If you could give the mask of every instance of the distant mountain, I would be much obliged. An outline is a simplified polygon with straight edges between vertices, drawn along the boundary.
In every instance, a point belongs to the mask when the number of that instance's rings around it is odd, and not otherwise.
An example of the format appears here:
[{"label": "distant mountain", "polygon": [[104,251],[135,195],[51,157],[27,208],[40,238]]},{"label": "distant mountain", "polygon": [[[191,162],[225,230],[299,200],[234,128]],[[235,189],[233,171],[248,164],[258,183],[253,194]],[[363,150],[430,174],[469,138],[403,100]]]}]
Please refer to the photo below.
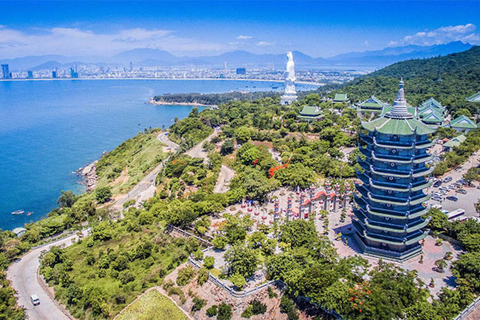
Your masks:
[{"label": "distant mountain", "polygon": [[[42,56],[29,56],[11,59],[0,59],[0,64],[9,64],[12,71],[21,70],[31,70],[40,65],[50,62],[56,62],[60,64],[72,63],[79,60],[81,64],[86,64],[103,60],[98,57],[70,57],[59,55],[44,55]],[[41,69],[35,68],[39,71]]]},{"label": "distant mountain", "polygon": [[175,56],[166,51],[155,49],[143,48],[139,48],[123,52],[116,55],[107,60],[107,62],[120,64],[127,65],[131,62],[138,65],[146,61],[150,61],[146,63],[149,64],[156,62],[157,61],[161,63],[162,66],[164,63],[171,64],[177,62],[181,60],[181,58]]},{"label": "distant mountain", "polygon": [[433,96],[451,111],[466,108],[475,113],[478,106],[467,101],[466,97],[470,96],[479,91],[480,86],[480,46],[475,46],[463,52],[425,59],[416,59],[399,62],[364,76],[358,78],[344,85],[338,92],[347,93],[352,102],[362,101],[373,95],[386,102],[392,103],[398,89],[398,82],[402,77],[405,82],[405,92],[407,101],[413,106],[417,106],[422,102]]},{"label": "distant mountain", "polygon": [[338,65],[358,65],[381,66],[385,66],[396,62],[413,59],[423,58],[427,58],[469,50],[473,46],[470,44],[465,44],[459,41],[441,45],[423,46],[412,45],[399,47],[391,47],[376,51],[355,52],[338,55],[330,58],[328,60]]},{"label": "distant mountain", "polygon": [[[108,59],[93,57],[67,57],[59,55],[32,56],[13,59],[0,60],[0,63],[9,63],[12,70],[40,69],[39,67],[58,64],[68,64],[85,65],[89,64],[119,66],[128,66],[131,61],[135,67],[176,66],[188,66],[223,67],[225,63],[230,67],[245,67],[249,68],[262,67],[284,68],[286,61],[286,54],[257,54],[241,50],[229,52],[214,56],[184,57],[177,57],[164,50],[144,48],[139,48],[120,53]],[[363,66],[374,68],[380,68],[399,61],[422,58],[428,58],[468,50],[473,46],[459,42],[453,42],[448,44],[429,46],[417,46],[413,45],[400,47],[391,47],[375,51],[355,52],[343,54],[328,58],[315,58],[298,51],[293,52],[295,63],[298,68],[327,67],[333,67],[337,66],[353,68]]]}]

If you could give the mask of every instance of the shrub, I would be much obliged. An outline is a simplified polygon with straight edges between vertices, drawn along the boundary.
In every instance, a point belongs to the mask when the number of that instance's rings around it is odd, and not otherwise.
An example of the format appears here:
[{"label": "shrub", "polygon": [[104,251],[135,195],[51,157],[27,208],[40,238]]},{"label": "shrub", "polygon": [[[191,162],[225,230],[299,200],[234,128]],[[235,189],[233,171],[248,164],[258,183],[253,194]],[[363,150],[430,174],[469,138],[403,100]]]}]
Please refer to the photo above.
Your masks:
[{"label": "shrub", "polygon": [[209,272],[206,268],[202,268],[198,270],[197,277],[197,282],[200,286],[204,284],[208,281],[209,276]]},{"label": "shrub", "polygon": [[128,270],[126,270],[121,272],[120,271],[118,278],[124,285],[135,280],[135,276]]},{"label": "shrub", "polygon": [[101,187],[103,188],[98,188],[96,191],[96,199],[98,203],[102,204],[109,200],[111,198],[112,194],[111,188],[109,187]]},{"label": "shrub", "polygon": [[182,304],[186,302],[186,299],[184,294],[180,287],[170,287],[167,292],[168,295],[170,296],[174,295],[178,295],[180,300],[181,300]]},{"label": "shrub", "polygon": [[195,270],[190,266],[188,266],[184,268],[179,270],[176,282],[178,286],[183,286],[187,285],[194,276],[195,274]]},{"label": "shrub", "polygon": [[206,310],[206,315],[210,317],[214,317],[215,316],[218,314],[218,307],[215,305],[212,306]]},{"label": "shrub", "polygon": [[286,313],[289,320],[298,320],[299,316],[297,311],[292,300],[290,299],[285,295],[283,295],[281,300],[280,307],[281,312]]},{"label": "shrub", "polygon": [[202,259],[204,254],[201,250],[198,250],[194,252],[193,255],[194,257],[197,261]]},{"label": "shrub", "polygon": [[218,311],[217,320],[230,320],[233,314],[231,305],[227,304],[224,302],[218,306]]},{"label": "shrub", "polygon": [[194,311],[198,311],[202,309],[205,306],[206,302],[206,301],[197,297],[194,297],[193,300],[193,305],[191,310]]},{"label": "shrub", "polygon": [[256,300],[251,301],[250,304],[252,307],[252,311],[254,315],[264,314],[266,312],[267,308],[266,304],[261,303],[260,301],[255,299]]},{"label": "shrub", "polygon": [[252,307],[252,305],[248,305],[248,307],[242,312],[241,317],[245,318],[249,318],[253,316]]},{"label": "shrub", "polygon": [[270,287],[268,287],[268,294],[269,298],[274,298],[278,297],[278,294],[274,292],[272,288]]},{"label": "shrub", "polygon": [[204,267],[205,267],[209,269],[213,268],[215,261],[214,257],[208,256],[204,258]]},{"label": "shrub", "polygon": [[174,286],[174,282],[171,280],[166,281],[163,285],[163,289],[165,290],[167,290],[171,287]]},{"label": "shrub", "polygon": [[231,276],[230,275],[230,280],[235,287],[240,291],[242,290],[246,283],[245,277],[237,273]]}]

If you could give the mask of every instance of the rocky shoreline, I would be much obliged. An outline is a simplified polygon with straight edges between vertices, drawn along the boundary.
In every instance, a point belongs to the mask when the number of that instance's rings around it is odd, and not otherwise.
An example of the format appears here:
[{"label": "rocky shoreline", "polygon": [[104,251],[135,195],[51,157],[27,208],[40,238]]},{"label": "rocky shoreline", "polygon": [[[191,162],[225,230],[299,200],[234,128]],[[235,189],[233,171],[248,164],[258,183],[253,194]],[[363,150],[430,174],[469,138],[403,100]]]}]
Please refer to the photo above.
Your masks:
[{"label": "rocky shoreline", "polygon": [[212,105],[202,104],[195,102],[173,102],[157,101],[152,98],[146,103],[154,105],[182,105],[186,106],[205,107],[216,107],[218,106]]},{"label": "rocky shoreline", "polygon": [[98,177],[96,171],[96,164],[99,162],[96,160],[92,163],[87,165],[83,168],[81,168],[77,171],[81,174],[83,180],[83,184],[87,185],[86,186],[86,192],[89,192],[95,189],[97,184]]}]

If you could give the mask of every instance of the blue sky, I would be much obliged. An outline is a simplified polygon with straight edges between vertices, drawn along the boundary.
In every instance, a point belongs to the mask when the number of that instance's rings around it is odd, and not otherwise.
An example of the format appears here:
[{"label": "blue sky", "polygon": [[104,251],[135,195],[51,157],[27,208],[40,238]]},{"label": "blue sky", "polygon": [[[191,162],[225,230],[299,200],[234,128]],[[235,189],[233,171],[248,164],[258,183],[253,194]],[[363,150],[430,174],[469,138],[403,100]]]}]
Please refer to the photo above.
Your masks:
[{"label": "blue sky", "polygon": [[25,1],[6,2],[0,1],[0,59],[32,55],[50,54],[108,56],[130,49],[146,47],[166,50],[174,54],[187,56],[212,55],[235,50],[245,50],[257,53],[282,53],[289,50],[297,50],[316,57],[325,57],[352,51],[378,50],[386,47],[412,44],[427,45],[461,41],[480,45],[480,1],[461,2],[457,1],[297,1],[211,1],[174,1],[120,1],[55,1],[51,2]]}]

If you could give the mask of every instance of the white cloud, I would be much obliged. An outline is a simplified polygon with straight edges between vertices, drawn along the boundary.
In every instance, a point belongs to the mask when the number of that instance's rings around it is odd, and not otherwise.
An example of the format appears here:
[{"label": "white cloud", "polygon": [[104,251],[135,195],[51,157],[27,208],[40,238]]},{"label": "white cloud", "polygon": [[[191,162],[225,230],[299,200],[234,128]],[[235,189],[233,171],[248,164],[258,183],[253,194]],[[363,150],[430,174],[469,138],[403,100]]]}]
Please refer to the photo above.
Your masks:
[{"label": "white cloud", "polygon": [[253,38],[253,36],[244,35],[240,35],[235,39],[240,40],[248,40]]},{"label": "white cloud", "polygon": [[273,43],[272,43],[264,41],[259,41],[258,43],[257,41],[257,46],[272,46],[275,44]]},{"label": "white cloud", "polygon": [[468,42],[472,44],[480,44],[480,34],[475,34],[476,26],[469,22],[468,24],[442,27],[432,30],[425,30],[412,35],[405,36],[402,41],[391,41],[388,46],[407,45],[421,45],[425,46],[439,44],[444,44],[455,41],[460,41],[466,43]]},{"label": "white cloud", "polygon": [[56,27],[51,29],[20,31],[0,25],[0,57],[5,58],[11,58],[30,55],[57,54],[74,56],[85,55],[110,56],[123,51],[138,48],[155,48],[179,54],[196,54],[200,51],[211,52],[223,51],[229,49],[228,45],[204,42],[196,39],[179,37],[172,31],[168,30],[136,28],[126,29],[113,33],[96,33],[92,31],[75,28],[62,28]]}]

